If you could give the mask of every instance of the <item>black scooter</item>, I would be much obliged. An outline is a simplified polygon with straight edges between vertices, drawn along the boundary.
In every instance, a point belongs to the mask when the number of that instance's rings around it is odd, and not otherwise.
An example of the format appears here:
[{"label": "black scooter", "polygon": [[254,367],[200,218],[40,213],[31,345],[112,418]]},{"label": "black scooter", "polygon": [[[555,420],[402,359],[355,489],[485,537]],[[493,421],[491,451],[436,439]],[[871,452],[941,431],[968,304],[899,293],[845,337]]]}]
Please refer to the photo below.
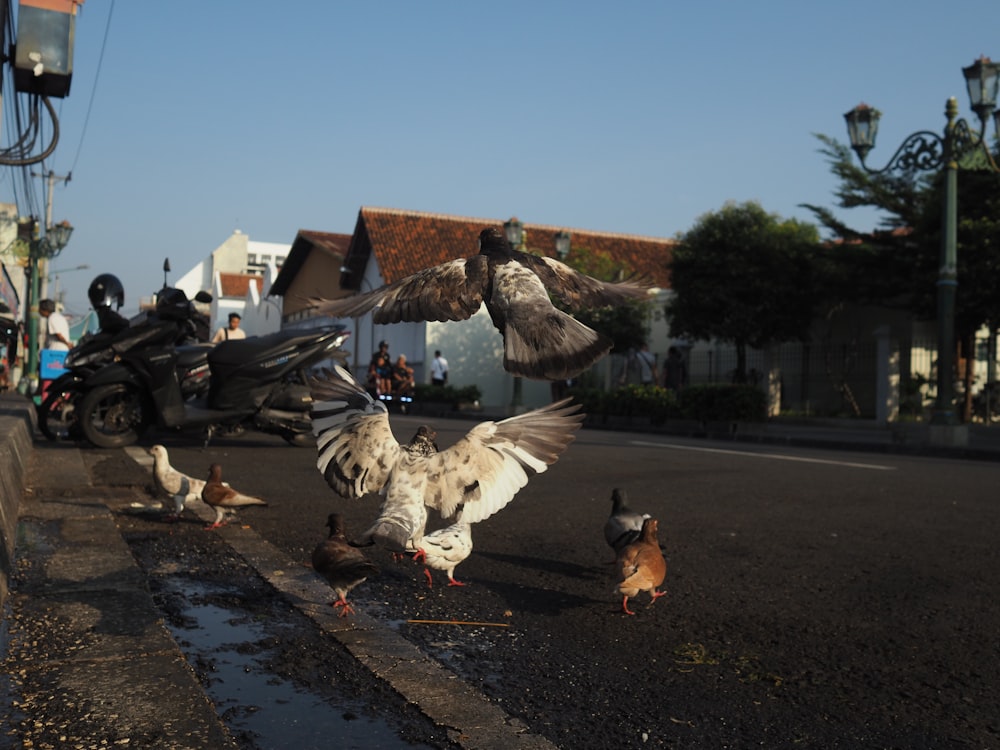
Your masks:
[{"label": "black scooter", "polygon": [[130,350],[121,354],[117,361],[96,371],[85,383],[86,391],[79,403],[79,424],[84,438],[100,448],[113,448],[132,444],[153,424],[169,429],[205,428],[206,444],[217,431],[248,428],[279,435],[292,445],[314,445],[310,413],[312,399],[307,381],[309,370],[332,358],[343,359],[347,355],[339,348],[350,334],[343,325],[308,331],[286,331],[243,340],[224,341],[211,349],[206,358],[211,372],[207,396],[186,401],[178,374],[181,348],[171,345]]},{"label": "black scooter", "polygon": [[[48,440],[77,440],[83,437],[77,419],[77,410],[82,392],[87,391],[87,381],[98,371],[131,350],[179,345],[178,376],[186,399],[206,394],[209,382],[208,352],[211,345],[195,343],[203,338],[199,325],[207,330],[207,323],[181,290],[166,287],[159,292],[156,310],[133,317],[129,327],[114,333],[103,330],[85,335],[69,352],[64,363],[65,372],[49,384],[45,397],[37,410],[39,429]],[[208,304],[213,300],[207,292],[198,292],[194,301]]]}]

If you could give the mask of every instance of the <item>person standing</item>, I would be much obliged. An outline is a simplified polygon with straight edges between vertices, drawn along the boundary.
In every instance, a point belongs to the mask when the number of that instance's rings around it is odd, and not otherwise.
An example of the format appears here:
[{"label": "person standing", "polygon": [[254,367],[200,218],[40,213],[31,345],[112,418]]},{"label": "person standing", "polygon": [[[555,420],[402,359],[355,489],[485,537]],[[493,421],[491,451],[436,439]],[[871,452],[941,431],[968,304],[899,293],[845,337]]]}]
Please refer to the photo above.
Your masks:
[{"label": "person standing", "polygon": [[391,397],[392,391],[392,375],[393,371],[388,342],[383,340],[379,342],[379,349],[372,356],[368,371],[368,379],[369,387],[373,388],[377,397]]},{"label": "person standing", "polygon": [[431,384],[437,386],[443,386],[447,384],[448,374],[448,362],[442,355],[441,350],[435,350],[431,366]]},{"label": "person standing", "polygon": [[57,311],[55,302],[51,299],[44,299],[39,302],[39,313],[46,321],[44,348],[50,350],[68,352],[72,346],[68,321],[61,313]]},{"label": "person standing", "polygon": [[228,319],[228,326],[217,330],[210,343],[216,344],[228,340],[241,340],[246,338],[245,332],[240,328],[241,318],[240,314],[234,312],[229,314]]},{"label": "person standing", "polygon": [[658,379],[655,356],[651,353],[647,342],[642,342],[640,348],[636,353],[636,362],[641,385],[655,385]]},{"label": "person standing", "polygon": [[687,369],[684,359],[679,350],[676,346],[669,347],[666,359],[664,363],[664,385],[667,389],[678,391],[687,385],[688,379]]}]

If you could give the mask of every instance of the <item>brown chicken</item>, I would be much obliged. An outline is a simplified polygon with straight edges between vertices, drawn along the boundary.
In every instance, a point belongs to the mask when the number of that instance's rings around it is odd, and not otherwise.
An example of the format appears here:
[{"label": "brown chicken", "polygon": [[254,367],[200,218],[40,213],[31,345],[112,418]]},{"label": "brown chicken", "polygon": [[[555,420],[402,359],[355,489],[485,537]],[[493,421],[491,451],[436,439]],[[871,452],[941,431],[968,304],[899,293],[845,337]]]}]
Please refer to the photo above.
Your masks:
[{"label": "brown chicken", "polygon": [[221,480],[222,472],[220,463],[213,463],[209,470],[209,478],[202,490],[202,500],[216,511],[216,517],[214,522],[205,529],[216,529],[221,525],[225,513],[239,507],[254,505],[264,506],[268,505],[264,500],[238,492],[229,485]]},{"label": "brown chicken", "polygon": [[627,605],[628,599],[635,596],[641,591],[649,591],[651,598],[651,603],[666,593],[656,589],[664,582],[666,571],[666,562],[660,549],[657,537],[657,520],[649,517],[643,523],[639,539],[621,549],[616,560],[619,577],[619,582],[615,591],[623,595],[622,609],[625,614],[634,615]]},{"label": "brown chicken", "polygon": [[337,598],[330,606],[341,607],[340,616],[343,617],[355,611],[345,597],[350,590],[364,581],[368,577],[378,572],[378,568],[366,558],[360,550],[350,545],[345,536],[343,520],[341,514],[331,513],[326,523],[330,530],[328,538],[317,546],[312,553],[312,564],[315,571],[324,577],[337,594]]}]

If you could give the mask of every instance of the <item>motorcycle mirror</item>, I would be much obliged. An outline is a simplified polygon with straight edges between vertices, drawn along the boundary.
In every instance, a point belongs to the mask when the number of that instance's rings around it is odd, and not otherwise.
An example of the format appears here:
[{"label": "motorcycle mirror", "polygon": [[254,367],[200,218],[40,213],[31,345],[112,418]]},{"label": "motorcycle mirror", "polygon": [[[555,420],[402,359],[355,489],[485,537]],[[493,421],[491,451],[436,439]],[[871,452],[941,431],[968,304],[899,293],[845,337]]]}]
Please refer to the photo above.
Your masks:
[{"label": "motorcycle mirror", "polygon": [[212,295],[205,291],[198,291],[195,296],[195,301],[202,303],[211,303],[213,298],[212,299]]}]

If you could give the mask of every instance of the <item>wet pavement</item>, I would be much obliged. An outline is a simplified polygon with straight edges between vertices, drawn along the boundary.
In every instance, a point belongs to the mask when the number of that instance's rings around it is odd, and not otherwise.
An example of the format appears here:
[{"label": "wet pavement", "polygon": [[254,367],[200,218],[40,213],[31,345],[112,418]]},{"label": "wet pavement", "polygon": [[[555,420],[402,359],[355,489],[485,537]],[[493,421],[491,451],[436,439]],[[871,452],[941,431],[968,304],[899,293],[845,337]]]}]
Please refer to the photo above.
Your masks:
[{"label": "wet pavement", "polygon": [[[2,667],[10,676],[2,689],[9,705],[0,747],[285,748],[327,747],[334,738],[340,747],[387,748],[552,748],[551,743],[533,734],[394,631],[359,613],[347,619],[337,617],[330,605],[331,590],[315,573],[290,560],[249,528],[233,524],[210,534],[200,530],[215,514],[198,502],[189,507],[202,519],[185,532],[231,549],[239,564],[249,569],[226,582],[206,581],[203,570],[184,571],[183,551],[159,557],[143,552],[143,532],[130,528],[128,519],[163,513],[134,488],[94,487],[85,461],[101,454],[62,444],[38,443],[29,465],[28,487],[21,505],[14,583],[6,612],[10,639]],[[334,684],[353,668],[370,671],[369,680],[389,687],[373,697],[350,698],[360,679],[322,695],[307,695],[269,666],[268,645],[285,641],[280,632],[300,633],[307,618],[312,628],[336,639],[350,663],[329,678]],[[261,607],[267,622],[247,617],[247,590],[251,576],[265,582],[271,600]],[[152,464],[142,449],[130,449],[137,463]],[[231,608],[224,605],[226,597],[239,599]]]}]

